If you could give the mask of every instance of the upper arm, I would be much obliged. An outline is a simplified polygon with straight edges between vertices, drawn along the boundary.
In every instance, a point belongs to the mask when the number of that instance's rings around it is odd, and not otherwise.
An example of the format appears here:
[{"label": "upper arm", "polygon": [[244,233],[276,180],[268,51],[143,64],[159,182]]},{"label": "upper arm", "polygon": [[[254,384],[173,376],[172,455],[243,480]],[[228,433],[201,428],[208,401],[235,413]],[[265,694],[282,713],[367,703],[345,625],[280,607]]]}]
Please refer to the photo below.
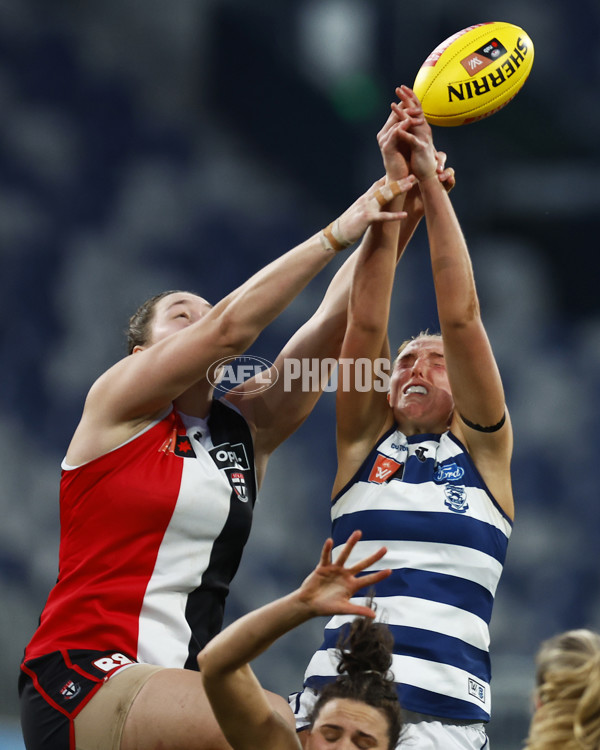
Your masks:
[{"label": "upper arm", "polygon": [[389,413],[389,407],[386,387],[389,374],[389,345],[386,333],[381,340],[380,332],[376,332],[355,323],[351,317],[343,344],[338,375],[338,387],[336,393],[336,412],[338,455],[348,446],[361,442],[371,444]]},{"label": "upper arm", "polygon": [[[299,427],[311,412],[327,383],[339,356],[347,322],[347,313],[351,279],[357,258],[358,250],[348,258],[334,276],[319,307],[307,322],[298,329],[278,355],[268,373],[263,373],[245,382],[230,392],[227,397],[239,408],[253,428],[255,436],[255,447],[257,454],[267,456]],[[259,377],[262,382],[273,382],[272,386],[259,390]]]},{"label": "upper arm", "polygon": [[[336,495],[357,471],[379,436],[393,419],[387,396],[387,372],[382,373],[377,362],[389,364],[387,337],[380,351],[381,356],[365,357],[369,347],[368,337],[363,338],[361,332],[349,326],[348,334],[344,342],[336,395],[336,423],[337,469],[332,495]],[[370,387],[364,389],[359,386],[366,376],[371,378]],[[348,369],[345,377],[341,370],[345,365]]]},{"label": "upper arm", "polygon": [[207,381],[210,366],[220,358],[235,354],[236,342],[227,327],[227,323],[214,309],[199,321],[153,344],[122,359],[101,376],[93,386],[88,397],[88,406],[98,405],[107,421],[118,423],[157,413],[168,406],[175,399],[193,385],[204,382],[208,393],[211,384]]},{"label": "upper arm", "polygon": [[463,441],[492,494],[511,518],[514,514],[510,467],[513,445],[512,425],[506,408],[504,391],[499,371],[486,332],[480,320],[476,320],[464,329],[444,333],[444,348],[448,375],[455,404],[455,411],[452,428]]},{"label": "upper arm", "polygon": [[[342,334],[336,322],[316,314],[294,335],[278,355],[269,371],[247,381],[231,391],[227,396],[240,410],[253,428],[255,436],[255,449],[258,455],[269,455],[303,423],[315,406],[334,369],[340,350]],[[257,387],[259,377],[262,382],[273,382],[271,386],[259,391]]]},{"label": "upper arm", "polygon": [[505,409],[505,399],[502,381],[489,339],[479,316],[470,322],[457,327],[442,326],[446,365],[453,396],[457,411],[471,422],[484,426],[494,425],[500,421]]}]

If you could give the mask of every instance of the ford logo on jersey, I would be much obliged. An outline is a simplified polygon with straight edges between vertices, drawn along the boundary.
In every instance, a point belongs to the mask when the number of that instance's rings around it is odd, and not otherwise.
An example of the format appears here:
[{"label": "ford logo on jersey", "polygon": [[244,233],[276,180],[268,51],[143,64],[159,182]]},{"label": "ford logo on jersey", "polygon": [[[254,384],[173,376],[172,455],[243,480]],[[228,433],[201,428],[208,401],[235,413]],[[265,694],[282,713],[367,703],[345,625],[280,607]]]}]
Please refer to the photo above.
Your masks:
[{"label": "ford logo on jersey", "polygon": [[455,463],[451,463],[441,466],[439,466],[433,476],[434,481],[438,483],[447,482],[454,482],[460,480],[464,474],[464,469]]}]

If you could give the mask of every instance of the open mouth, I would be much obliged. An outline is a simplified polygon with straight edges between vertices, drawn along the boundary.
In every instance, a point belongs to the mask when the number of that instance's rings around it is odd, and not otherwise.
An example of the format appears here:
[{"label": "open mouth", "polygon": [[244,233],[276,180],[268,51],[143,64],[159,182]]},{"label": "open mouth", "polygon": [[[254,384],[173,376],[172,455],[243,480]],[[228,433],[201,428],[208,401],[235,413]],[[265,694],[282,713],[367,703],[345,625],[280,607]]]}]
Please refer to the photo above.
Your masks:
[{"label": "open mouth", "polygon": [[427,390],[423,385],[410,385],[405,389],[404,393],[407,394],[415,393],[425,395],[429,394]]}]

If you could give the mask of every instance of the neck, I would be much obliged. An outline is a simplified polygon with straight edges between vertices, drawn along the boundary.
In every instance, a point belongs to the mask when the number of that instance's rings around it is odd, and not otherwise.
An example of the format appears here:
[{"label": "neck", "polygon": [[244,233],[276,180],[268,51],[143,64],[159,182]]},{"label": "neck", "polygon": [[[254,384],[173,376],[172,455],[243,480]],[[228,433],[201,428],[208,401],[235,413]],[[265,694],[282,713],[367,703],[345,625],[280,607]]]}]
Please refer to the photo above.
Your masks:
[{"label": "neck", "polygon": [[207,417],[210,410],[214,389],[207,381],[201,381],[190,388],[175,399],[173,403],[175,408],[179,411],[190,416],[198,417],[203,419]]},{"label": "neck", "polygon": [[450,428],[452,420],[452,413],[446,421],[442,420],[435,422],[430,422],[426,420],[412,420],[403,415],[399,415],[395,414],[396,425],[401,432],[408,437],[423,434],[441,434],[445,432]]}]

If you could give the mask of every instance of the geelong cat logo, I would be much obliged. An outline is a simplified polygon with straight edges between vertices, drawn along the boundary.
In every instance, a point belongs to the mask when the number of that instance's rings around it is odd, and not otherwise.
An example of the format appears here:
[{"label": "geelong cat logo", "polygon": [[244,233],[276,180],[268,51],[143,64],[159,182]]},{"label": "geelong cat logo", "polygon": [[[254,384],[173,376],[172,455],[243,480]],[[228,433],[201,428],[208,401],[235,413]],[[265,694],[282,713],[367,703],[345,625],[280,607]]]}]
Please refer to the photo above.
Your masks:
[{"label": "geelong cat logo", "polygon": [[467,500],[466,491],[463,486],[447,485],[444,489],[445,501],[445,505],[451,510],[457,513],[465,513],[469,508]]}]

